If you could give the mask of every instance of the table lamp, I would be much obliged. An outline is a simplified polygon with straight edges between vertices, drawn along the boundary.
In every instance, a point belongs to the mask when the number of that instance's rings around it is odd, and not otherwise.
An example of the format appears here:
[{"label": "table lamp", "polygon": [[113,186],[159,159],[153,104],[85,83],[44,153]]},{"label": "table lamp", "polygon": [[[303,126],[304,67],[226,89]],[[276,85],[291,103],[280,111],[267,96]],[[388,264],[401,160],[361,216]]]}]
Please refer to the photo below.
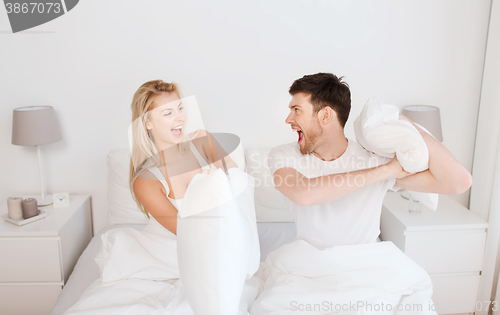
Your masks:
[{"label": "table lamp", "polygon": [[37,148],[39,167],[41,190],[41,197],[36,197],[38,206],[44,206],[52,204],[52,196],[45,194],[44,180],[41,155],[41,145],[53,143],[62,140],[61,134],[54,110],[52,106],[31,106],[18,108],[13,110],[12,144],[24,146],[36,146]]},{"label": "table lamp", "polygon": [[405,106],[402,111],[402,114],[407,117],[412,121],[422,126],[428,130],[438,141],[442,142],[443,140],[441,124],[440,115],[440,111],[438,107],[425,105],[412,105],[408,106]]}]

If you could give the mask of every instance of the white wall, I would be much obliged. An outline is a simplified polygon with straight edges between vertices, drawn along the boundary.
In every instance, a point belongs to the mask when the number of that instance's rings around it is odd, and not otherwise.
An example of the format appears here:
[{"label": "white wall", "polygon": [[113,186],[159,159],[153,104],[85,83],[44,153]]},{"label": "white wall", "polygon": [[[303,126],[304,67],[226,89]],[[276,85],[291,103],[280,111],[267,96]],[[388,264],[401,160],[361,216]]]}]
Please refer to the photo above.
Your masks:
[{"label": "white wall", "polygon": [[[497,288],[500,269],[500,151],[500,126],[499,122],[500,116],[500,0],[492,0],[484,70],[478,119],[478,125],[473,164],[473,172],[476,183],[471,190],[470,209],[489,222],[481,280],[477,300],[482,301],[493,301],[496,294],[500,294]],[[484,310],[476,313],[476,315],[484,315],[488,313]]]},{"label": "white wall", "polygon": [[[207,130],[235,133],[240,136],[245,147],[271,146],[297,140],[284,123],[289,99],[287,91],[293,80],[303,75],[323,71],[345,76],[352,89],[352,113],[345,132],[352,138],[352,122],[370,95],[384,102],[402,106],[412,104],[429,104],[441,107],[444,143],[463,165],[471,170],[472,158],[490,1],[451,0],[429,1],[267,1],[248,3],[228,1],[192,2],[115,0],[111,1],[86,0],[62,17],[23,33],[11,34],[6,12],[0,8],[0,129],[1,167],[0,202],[14,194],[39,192],[36,152],[34,148],[10,145],[12,111],[15,107],[43,104],[54,106],[61,122],[64,141],[43,147],[48,189],[53,192],[87,193],[91,195],[96,231],[104,226],[106,203],[106,155],[111,148],[127,147],[127,128],[130,118],[130,101],[135,90],[145,81],[158,78],[181,83],[188,95],[197,95]],[[456,198],[467,206],[468,193]]]}]

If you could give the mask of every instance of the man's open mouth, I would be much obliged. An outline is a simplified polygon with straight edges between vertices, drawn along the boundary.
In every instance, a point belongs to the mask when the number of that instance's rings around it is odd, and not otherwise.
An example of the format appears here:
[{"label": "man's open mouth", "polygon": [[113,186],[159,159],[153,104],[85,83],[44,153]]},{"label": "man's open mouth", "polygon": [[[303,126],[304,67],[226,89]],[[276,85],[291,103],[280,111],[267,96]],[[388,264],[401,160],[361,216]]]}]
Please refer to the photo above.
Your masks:
[{"label": "man's open mouth", "polygon": [[300,144],[303,140],[304,136],[302,130],[301,130],[297,128],[292,128],[292,130],[297,132],[298,136],[298,144]]}]

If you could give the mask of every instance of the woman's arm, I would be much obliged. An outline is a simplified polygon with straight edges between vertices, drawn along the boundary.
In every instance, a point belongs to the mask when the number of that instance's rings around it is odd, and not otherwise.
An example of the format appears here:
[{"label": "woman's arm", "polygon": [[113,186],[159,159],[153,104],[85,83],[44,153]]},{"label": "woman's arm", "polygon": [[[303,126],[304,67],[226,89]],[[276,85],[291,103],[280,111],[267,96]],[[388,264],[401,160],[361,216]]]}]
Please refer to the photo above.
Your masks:
[{"label": "woman's arm", "polygon": [[177,222],[177,210],[168,199],[166,196],[163,185],[157,180],[150,180],[137,177],[133,185],[134,192],[136,196],[146,209],[161,225],[174,234],[176,234]]},{"label": "woman's arm", "polygon": [[[205,140],[203,142],[203,146],[204,152],[210,161],[211,159],[210,143],[211,143],[215,161],[213,164],[218,168],[223,169],[222,159],[224,159],[227,169],[232,168],[238,168],[238,166],[231,158],[217,141],[214,136],[204,129],[203,132],[198,133],[206,136]],[[210,142],[209,141],[210,138]]]},{"label": "woman's arm", "polygon": [[408,121],[419,131],[427,146],[429,151],[429,169],[404,178],[397,179],[396,185],[409,190],[424,192],[447,194],[455,195],[460,194],[467,190],[472,185],[472,179],[471,175],[440,142],[426,132],[421,129],[405,116],[400,115],[400,118]]}]

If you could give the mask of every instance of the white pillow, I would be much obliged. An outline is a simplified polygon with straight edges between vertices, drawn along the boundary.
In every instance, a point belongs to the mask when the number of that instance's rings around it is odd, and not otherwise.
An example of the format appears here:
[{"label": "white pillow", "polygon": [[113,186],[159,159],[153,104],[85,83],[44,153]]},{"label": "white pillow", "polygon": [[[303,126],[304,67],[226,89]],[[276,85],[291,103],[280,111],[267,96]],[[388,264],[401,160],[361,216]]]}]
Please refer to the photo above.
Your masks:
[{"label": "white pillow", "polygon": [[[129,186],[130,149],[126,148],[119,148],[110,151],[107,158],[108,172],[108,224],[147,224],[147,217],[138,209],[137,205],[133,199]],[[238,166],[239,170],[245,171],[245,157],[243,147],[240,141],[239,146],[229,155]]]},{"label": "white pillow", "polygon": [[285,196],[275,188],[271,172],[268,165],[268,157],[269,153],[272,148],[264,148],[260,149],[249,149],[245,151],[246,165],[246,169],[248,174],[254,177],[255,181],[255,190],[254,194],[255,198],[255,206],[257,222],[293,222],[293,219],[289,210],[285,202]]},{"label": "white pillow", "polygon": [[232,160],[237,164],[239,169],[244,172],[246,168],[245,154],[244,151],[241,141],[240,142],[240,143],[236,149],[232,152],[229,155]]},{"label": "white pillow", "polygon": [[[399,162],[405,171],[412,173],[420,172],[428,168],[429,154],[427,146],[417,129],[407,121],[403,120],[399,120],[399,109],[397,106],[381,103],[374,98],[370,97],[359,116],[354,120],[354,129],[357,142],[367,150],[386,157],[392,157],[396,155]],[[438,202],[438,194],[415,192],[409,191],[410,194],[432,210],[436,210]],[[426,129],[419,125],[425,131],[430,134]]]},{"label": "white pillow", "polygon": [[135,201],[133,200],[131,192],[129,188],[129,182],[130,152],[128,148],[122,148],[120,149],[115,149],[110,151],[107,158],[108,172],[108,222],[110,225],[119,224],[147,224],[147,217],[139,210]]},{"label": "white pillow", "polygon": [[[232,315],[237,314],[245,280],[251,278],[259,266],[260,256],[258,234],[255,221],[253,187],[253,178],[240,170],[235,168],[229,170],[229,180],[222,170],[218,170],[205,176],[205,180],[203,185],[190,186],[190,193],[200,197],[205,203],[214,207],[197,214],[202,205],[190,202],[193,198],[188,198],[182,201],[179,211],[184,210],[190,217],[180,217],[177,222],[177,250],[181,283],[186,292],[189,303],[195,314],[224,315]],[[231,192],[240,189],[241,193],[236,196]],[[211,185],[213,190],[207,190],[206,185]]]},{"label": "white pillow", "polygon": [[396,155],[399,162],[405,171],[412,173],[420,172],[428,168],[429,154],[426,144],[422,137],[415,127],[405,120],[399,120],[399,108],[393,105],[385,104],[379,102],[371,96],[365,104],[361,113],[355,120],[353,125],[357,142],[367,150],[373,152],[378,155],[391,158]]}]

